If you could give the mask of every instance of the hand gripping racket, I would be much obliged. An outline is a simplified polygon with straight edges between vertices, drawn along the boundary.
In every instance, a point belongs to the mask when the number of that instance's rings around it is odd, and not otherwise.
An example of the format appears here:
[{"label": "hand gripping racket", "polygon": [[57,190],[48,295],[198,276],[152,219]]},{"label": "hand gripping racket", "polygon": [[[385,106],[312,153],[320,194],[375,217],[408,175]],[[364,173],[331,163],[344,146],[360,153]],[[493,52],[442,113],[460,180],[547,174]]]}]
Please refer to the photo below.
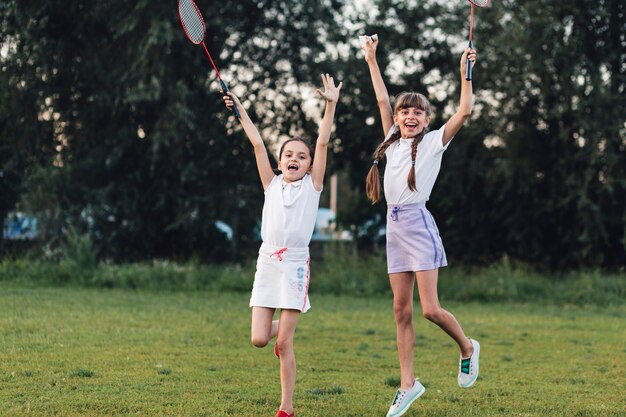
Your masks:
[{"label": "hand gripping racket", "polygon": [[[488,4],[490,0],[468,0],[471,4],[471,9],[469,23],[469,49],[473,48],[472,39],[473,18],[474,12],[474,7],[485,8]],[[472,65],[471,61],[467,58],[466,73],[466,80],[471,81],[472,79]]]},{"label": "hand gripping racket", "polygon": [[[178,0],[178,12],[181,23],[186,35],[192,43],[202,45],[207,56],[217,75],[223,94],[230,92],[226,84],[222,79],[218,70],[204,42],[206,33],[206,28],[204,20],[197,6],[193,0]],[[240,118],[240,114],[233,102],[233,112],[237,118]]]}]

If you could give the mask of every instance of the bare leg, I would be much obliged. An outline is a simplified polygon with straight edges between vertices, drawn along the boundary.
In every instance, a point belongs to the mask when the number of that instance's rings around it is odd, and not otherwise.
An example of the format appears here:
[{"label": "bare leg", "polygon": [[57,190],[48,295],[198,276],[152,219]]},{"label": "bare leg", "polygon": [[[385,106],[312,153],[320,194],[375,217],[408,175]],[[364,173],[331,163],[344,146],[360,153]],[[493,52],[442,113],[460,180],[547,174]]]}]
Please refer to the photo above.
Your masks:
[{"label": "bare leg", "polygon": [[296,379],[296,363],[293,345],[293,339],[296,327],[300,314],[299,310],[281,310],[276,343],[276,346],[279,353],[280,363],[281,391],[281,402],[280,409],[290,414],[293,412],[293,397]]},{"label": "bare leg", "polygon": [[399,356],[401,376],[401,389],[406,390],[410,389],[414,383],[414,344],[415,338],[413,324],[413,299],[414,277],[413,272],[405,272],[401,273],[394,273],[389,275],[390,282],[394,298],[394,314],[396,322],[398,355]]},{"label": "bare leg", "polygon": [[417,281],[423,316],[440,327],[445,332],[457,342],[461,352],[461,356],[465,358],[471,356],[473,350],[473,346],[463,331],[460,325],[454,316],[449,312],[442,308],[439,302],[437,290],[438,278],[438,270],[419,271],[415,273]]},{"label": "bare leg", "polygon": [[278,321],[272,321],[275,309],[271,308],[257,307],[252,307],[251,332],[251,340],[253,345],[257,347],[263,347],[267,345],[270,339],[276,335],[278,330]]}]

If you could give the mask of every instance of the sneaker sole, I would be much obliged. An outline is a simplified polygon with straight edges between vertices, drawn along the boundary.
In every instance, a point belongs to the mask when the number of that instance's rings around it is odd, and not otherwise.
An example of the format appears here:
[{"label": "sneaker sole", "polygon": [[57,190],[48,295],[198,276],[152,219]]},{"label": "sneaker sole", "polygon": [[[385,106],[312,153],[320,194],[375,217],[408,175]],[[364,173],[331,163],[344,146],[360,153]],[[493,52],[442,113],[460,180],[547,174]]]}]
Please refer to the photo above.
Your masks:
[{"label": "sneaker sole", "polygon": [[476,354],[477,362],[476,372],[474,378],[468,383],[464,385],[459,384],[461,388],[468,388],[472,386],[476,381],[479,374],[479,363],[480,349],[480,345],[476,340],[476,345],[474,354]]},{"label": "sneaker sole", "polygon": [[405,407],[397,412],[393,414],[387,414],[387,416],[385,417],[399,417],[406,413],[413,402],[422,396],[426,390],[424,386],[422,386],[422,389],[417,393],[416,393],[414,397],[410,399]]}]

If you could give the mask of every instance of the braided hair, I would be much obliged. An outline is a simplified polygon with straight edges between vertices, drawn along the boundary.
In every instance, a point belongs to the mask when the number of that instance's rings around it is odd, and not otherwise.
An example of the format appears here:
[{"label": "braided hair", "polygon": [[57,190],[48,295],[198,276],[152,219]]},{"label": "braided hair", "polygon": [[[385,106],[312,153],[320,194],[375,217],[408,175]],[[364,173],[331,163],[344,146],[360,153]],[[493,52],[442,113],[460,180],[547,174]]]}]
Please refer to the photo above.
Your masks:
[{"label": "braided hair", "polygon": [[[399,129],[391,135],[389,139],[382,142],[375,150],[373,163],[367,176],[366,183],[366,191],[369,200],[374,204],[380,200],[380,192],[381,188],[380,179],[380,175],[378,167],[380,161],[385,154],[387,148],[402,137]],[[394,114],[403,109],[413,107],[423,110],[427,116],[431,116],[431,107],[429,102],[425,96],[419,93],[407,92],[403,92],[397,99],[394,109]],[[417,149],[419,144],[428,130],[425,126],[420,135],[413,140],[411,147],[411,159],[412,167],[409,171],[407,182],[408,188],[412,191],[416,191],[415,178],[415,164]]]}]

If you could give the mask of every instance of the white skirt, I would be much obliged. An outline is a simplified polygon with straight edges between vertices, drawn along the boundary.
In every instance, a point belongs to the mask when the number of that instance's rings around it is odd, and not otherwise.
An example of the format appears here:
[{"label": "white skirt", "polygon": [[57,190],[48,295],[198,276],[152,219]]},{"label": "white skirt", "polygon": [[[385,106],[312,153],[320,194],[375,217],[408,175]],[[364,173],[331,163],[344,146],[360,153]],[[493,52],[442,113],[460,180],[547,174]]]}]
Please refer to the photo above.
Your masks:
[{"label": "white skirt", "polygon": [[308,293],[310,277],[310,257],[308,248],[281,248],[263,243],[259,251],[255,276],[249,307],[260,307],[298,310],[304,313],[311,308]]}]

